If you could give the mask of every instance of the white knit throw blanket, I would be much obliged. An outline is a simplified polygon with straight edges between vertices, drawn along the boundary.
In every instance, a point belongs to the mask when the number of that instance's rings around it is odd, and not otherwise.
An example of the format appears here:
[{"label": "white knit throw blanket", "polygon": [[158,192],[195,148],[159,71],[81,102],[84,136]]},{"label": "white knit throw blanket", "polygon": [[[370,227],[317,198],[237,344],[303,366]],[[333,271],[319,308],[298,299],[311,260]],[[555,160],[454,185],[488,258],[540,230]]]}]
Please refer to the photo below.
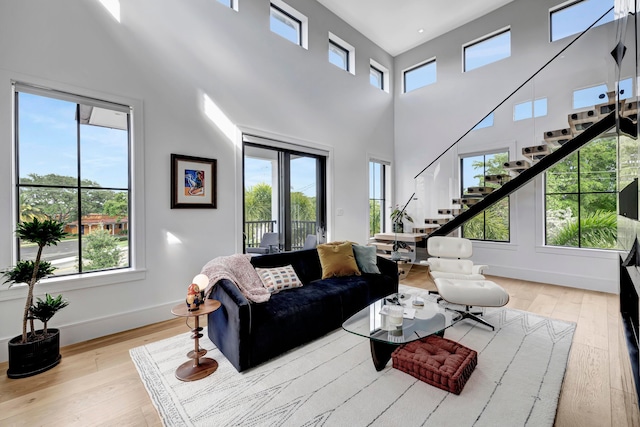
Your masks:
[{"label": "white knit throw blanket", "polygon": [[251,301],[257,303],[269,301],[270,293],[264,286],[261,280],[250,261],[250,255],[244,254],[236,254],[228,256],[218,257],[208,262],[202,269],[201,273],[209,276],[209,283],[204,293],[208,296],[217,282],[222,279],[227,279],[233,282],[239,289],[244,296]]}]

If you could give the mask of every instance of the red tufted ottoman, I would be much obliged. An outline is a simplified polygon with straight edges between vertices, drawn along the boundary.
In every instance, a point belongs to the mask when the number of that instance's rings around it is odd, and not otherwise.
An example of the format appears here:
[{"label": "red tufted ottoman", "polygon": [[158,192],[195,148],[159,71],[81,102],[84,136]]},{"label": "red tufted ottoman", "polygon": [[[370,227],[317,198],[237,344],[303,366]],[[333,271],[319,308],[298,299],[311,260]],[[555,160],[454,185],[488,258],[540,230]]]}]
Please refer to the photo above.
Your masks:
[{"label": "red tufted ottoman", "polygon": [[414,341],[399,347],[392,353],[393,367],[411,375],[431,385],[459,395],[465,384],[471,375],[477,364],[477,352],[450,340],[433,335],[420,340]]}]

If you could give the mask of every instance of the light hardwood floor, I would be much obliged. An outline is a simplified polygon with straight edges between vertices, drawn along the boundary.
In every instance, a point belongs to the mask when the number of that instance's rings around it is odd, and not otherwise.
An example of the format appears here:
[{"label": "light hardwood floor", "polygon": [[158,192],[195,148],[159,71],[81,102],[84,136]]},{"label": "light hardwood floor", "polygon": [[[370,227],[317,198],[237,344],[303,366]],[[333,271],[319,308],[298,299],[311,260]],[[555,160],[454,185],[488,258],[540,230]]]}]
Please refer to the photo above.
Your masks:
[{"label": "light hardwood floor", "polygon": [[[47,372],[27,379],[11,380],[5,376],[7,363],[0,364],[0,426],[86,426],[107,425],[130,426],[161,425],[160,420],[129,356],[129,349],[186,332],[188,328],[182,319],[175,319],[62,348],[62,364]],[[555,318],[576,322],[577,326],[561,393],[555,426],[583,426],[613,427],[640,426],[640,418],[631,371],[621,327],[617,295],[594,292],[524,281],[490,277],[507,289],[511,297],[508,307],[528,311]],[[435,290],[425,267],[413,266],[402,284]],[[185,343],[185,355],[191,343]],[[184,361],[176,360],[176,366]]]}]

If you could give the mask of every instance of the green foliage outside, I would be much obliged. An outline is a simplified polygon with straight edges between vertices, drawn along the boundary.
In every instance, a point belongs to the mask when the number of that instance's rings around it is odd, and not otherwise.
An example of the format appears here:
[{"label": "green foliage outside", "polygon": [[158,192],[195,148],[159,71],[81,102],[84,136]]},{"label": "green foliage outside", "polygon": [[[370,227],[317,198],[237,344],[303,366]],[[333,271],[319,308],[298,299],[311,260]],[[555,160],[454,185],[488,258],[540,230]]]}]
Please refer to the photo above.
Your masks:
[{"label": "green foliage outside", "polygon": [[370,237],[372,237],[375,233],[382,232],[382,224],[381,209],[380,200],[369,199],[369,229]]},{"label": "green foliage outside", "polygon": [[128,217],[128,197],[127,193],[123,192],[118,192],[110,198],[105,201],[103,207],[102,212],[107,215],[115,217],[119,220]]},{"label": "green foliage outside", "polygon": [[[40,218],[41,216],[67,224],[78,219],[78,196],[76,188],[32,187],[21,187],[20,196],[21,207],[25,207],[24,211],[31,215],[37,214]],[[114,197],[115,192],[110,190],[102,190],[97,182],[89,180],[82,180],[80,185],[93,188],[82,190],[82,216],[91,213],[101,213],[106,201]],[[73,187],[77,186],[77,179],[73,177],[50,174],[44,175],[30,174],[19,182],[23,185],[44,185]]]},{"label": "green foliage outside", "polygon": [[546,174],[546,200],[547,244],[557,246],[580,247],[611,249],[617,246],[617,141],[615,137],[605,137],[593,141],[549,169]]},{"label": "green foliage outside", "polygon": [[[36,218],[42,220],[50,219],[66,224],[79,220],[79,213],[83,216],[93,213],[102,214],[114,217],[119,221],[128,217],[129,203],[127,192],[101,189],[98,183],[90,180],[82,180],[81,185],[91,188],[82,190],[82,212],[78,212],[78,191],[74,188],[58,188],[58,186],[67,187],[73,187],[77,185],[77,177],[52,174],[41,175],[35,174],[30,174],[26,177],[21,179],[20,183],[28,187],[21,187],[19,199],[20,204],[21,222],[30,221]],[[83,256],[91,261],[84,264],[83,271],[120,266],[120,250],[113,250],[113,244],[117,245],[117,240],[105,230],[97,234],[93,233],[84,237],[85,246]],[[120,234],[128,233],[124,228]],[[104,234],[109,238],[97,237]],[[38,187],[29,187],[29,185],[38,185]]]},{"label": "green foliage outside", "polygon": [[272,190],[271,186],[265,183],[260,183],[245,190],[245,207],[245,219],[248,221],[253,221],[272,220],[272,215],[271,210],[272,206],[271,202]]},{"label": "green foliage outside", "polygon": [[[273,219],[272,206],[272,189],[271,185],[264,183],[260,183],[245,189],[245,203],[244,207],[245,213],[245,221],[270,221]],[[292,231],[294,238],[304,239],[309,230],[305,229],[305,225],[297,222],[313,221],[315,222],[317,218],[317,205],[316,198],[308,196],[301,192],[291,192],[291,218],[294,228]],[[257,246],[261,236],[253,236],[251,228],[245,226],[246,242],[247,246]],[[301,242],[293,242],[294,245],[301,244]]]},{"label": "green foliage outside", "polygon": [[119,247],[117,238],[113,236],[106,230],[96,230],[83,237],[83,251],[82,251],[84,271],[100,270],[119,266],[121,258],[121,253]]},{"label": "green foliage outside", "polygon": [[[465,223],[462,228],[463,237],[472,239],[498,241],[509,241],[510,237],[509,230],[509,198],[507,197],[489,208],[483,211]],[[472,166],[477,173],[474,177],[477,181],[479,186],[484,186],[498,188],[500,185],[496,183],[484,183],[484,175],[490,175],[507,174],[502,165],[508,160],[508,152],[484,156],[482,160],[477,160],[473,161]]]}]

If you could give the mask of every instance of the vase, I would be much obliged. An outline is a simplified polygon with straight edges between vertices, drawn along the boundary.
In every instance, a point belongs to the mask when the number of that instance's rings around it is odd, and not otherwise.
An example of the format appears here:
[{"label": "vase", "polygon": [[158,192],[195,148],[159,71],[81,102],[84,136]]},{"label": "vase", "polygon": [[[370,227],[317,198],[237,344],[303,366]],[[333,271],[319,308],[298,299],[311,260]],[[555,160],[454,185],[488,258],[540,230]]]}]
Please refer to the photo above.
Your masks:
[{"label": "vase", "polygon": [[398,233],[403,233],[404,231],[404,227],[402,222],[396,222],[398,223],[393,223],[393,232]]},{"label": "vase", "polygon": [[29,377],[46,371],[54,367],[60,362],[61,356],[59,351],[60,347],[60,333],[58,329],[49,328],[47,337],[43,337],[43,330],[34,331],[36,335],[42,338],[24,343],[21,342],[22,336],[20,335],[13,338],[8,342],[8,365],[7,376],[13,379]]}]

